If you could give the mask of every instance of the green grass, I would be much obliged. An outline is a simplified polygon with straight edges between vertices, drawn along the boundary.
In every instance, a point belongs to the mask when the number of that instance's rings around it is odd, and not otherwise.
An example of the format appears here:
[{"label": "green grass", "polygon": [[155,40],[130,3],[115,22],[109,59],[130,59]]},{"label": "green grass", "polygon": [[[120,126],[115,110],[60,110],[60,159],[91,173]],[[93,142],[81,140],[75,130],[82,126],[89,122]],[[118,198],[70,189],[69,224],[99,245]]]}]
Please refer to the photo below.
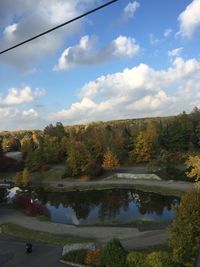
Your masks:
[{"label": "green grass", "polygon": [[53,166],[50,170],[46,171],[42,171],[36,172],[31,173],[30,180],[33,181],[44,181],[42,180],[51,181],[58,181],[62,180],[62,177],[65,172],[65,166],[60,164],[61,165]]},{"label": "green grass", "polygon": [[44,232],[34,230],[19,226],[11,223],[1,224],[1,230],[3,234],[6,234],[14,236],[25,239],[26,240],[31,240],[58,245],[62,246],[66,244],[78,243],[93,242],[94,242],[94,240],[89,238],[82,238],[70,236],[60,235],[56,235]]},{"label": "green grass", "polygon": [[16,174],[16,172],[12,171],[9,171],[5,172],[0,172],[0,179],[2,179],[13,180]]},{"label": "green grass", "polygon": [[161,223],[168,222],[170,222],[170,220],[160,220],[156,221],[140,220],[135,220],[126,222],[118,220],[109,220],[111,221],[107,221],[99,222],[95,224],[87,225],[88,226],[102,226],[106,225],[113,226],[111,225],[115,226],[126,225],[134,226],[138,227],[136,226],[147,225],[157,225]]}]

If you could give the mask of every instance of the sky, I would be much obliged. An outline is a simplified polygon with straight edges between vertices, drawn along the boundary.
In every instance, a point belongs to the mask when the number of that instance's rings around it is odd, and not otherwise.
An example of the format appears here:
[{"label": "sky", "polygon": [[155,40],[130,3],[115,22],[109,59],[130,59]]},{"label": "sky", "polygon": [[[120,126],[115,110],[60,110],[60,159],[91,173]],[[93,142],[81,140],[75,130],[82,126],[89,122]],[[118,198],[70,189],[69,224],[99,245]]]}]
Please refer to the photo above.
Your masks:
[{"label": "sky", "polygon": [[[190,113],[195,106],[200,107],[200,0],[170,0],[166,1],[154,0],[120,0],[110,6],[55,31],[23,46],[19,47],[0,56],[0,130],[41,129],[51,123],[61,122],[65,125],[78,124],[119,119],[175,115],[185,111]],[[25,0],[0,0],[0,51],[77,16],[108,1],[109,0]]]}]

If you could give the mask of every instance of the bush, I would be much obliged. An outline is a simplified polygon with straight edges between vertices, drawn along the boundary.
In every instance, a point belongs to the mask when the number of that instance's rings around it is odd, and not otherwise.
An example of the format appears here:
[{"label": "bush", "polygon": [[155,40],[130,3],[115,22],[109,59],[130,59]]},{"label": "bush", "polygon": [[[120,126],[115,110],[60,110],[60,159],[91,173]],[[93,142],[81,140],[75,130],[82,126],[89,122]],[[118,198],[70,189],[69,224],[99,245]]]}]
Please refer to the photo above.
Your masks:
[{"label": "bush", "polygon": [[86,255],[88,251],[89,250],[84,249],[80,249],[80,250],[71,251],[67,253],[63,256],[63,260],[70,262],[81,264],[85,264],[85,261]]},{"label": "bush", "polygon": [[131,251],[133,252],[129,252],[127,256],[127,267],[147,267],[146,264],[145,260],[146,256],[144,253],[140,252]]},{"label": "bush", "polygon": [[89,250],[86,255],[85,262],[85,264],[89,265],[93,267],[99,267],[101,266],[100,261],[101,263],[101,253],[100,249],[95,249],[97,250]]},{"label": "bush", "polygon": [[118,239],[115,238],[110,241],[109,241],[105,247],[102,252],[101,261],[102,265],[106,267],[122,267],[126,266],[126,252],[125,250]]},{"label": "bush", "polygon": [[146,260],[146,267],[148,266],[149,267],[172,267],[173,265],[173,264],[170,258],[171,258],[168,252],[164,251],[156,251],[158,252],[153,252],[147,255]]},{"label": "bush", "polygon": [[185,266],[192,266],[188,264],[193,264],[195,257],[200,246],[200,190],[193,190],[186,195],[182,197],[181,201],[179,206],[175,208],[176,216],[171,225],[169,231],[171,237],[169,244],[172,250],[172,260],[177,264]]},{"label": "bush", "polygon": [[23,211],[28,215],[33,216],[42,215],[49,216],[49,212],[48,209],[39,202],[32,201],[30,196],[25,195],[21,194],[17,195],[16,195],[13,201],[13,203],[14,207]]}]

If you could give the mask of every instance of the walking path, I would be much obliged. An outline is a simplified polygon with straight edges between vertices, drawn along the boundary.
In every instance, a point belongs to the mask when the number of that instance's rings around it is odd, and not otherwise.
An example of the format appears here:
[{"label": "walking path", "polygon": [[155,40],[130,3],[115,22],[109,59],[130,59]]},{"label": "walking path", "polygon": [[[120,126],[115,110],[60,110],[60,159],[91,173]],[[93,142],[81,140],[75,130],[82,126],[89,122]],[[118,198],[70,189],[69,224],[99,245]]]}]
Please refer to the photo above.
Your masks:
[{"label": "walking path", "polygon": [[104,244],[114,237],[118,237],[126,248],[130,249],[142,247],[146,247],[150,245],[163,244],[167,242],[167,237],[166,230],[157,230],[141,232],[136,228],[130,227],[121,227],[99,226],[89,226],[79,227],[75,226],[56,223],[39,221],[37,218],[25,216],[25,215],[15,210],[11,209],[1,208],[0,211],[1,215],[0,220],[0,224],[7,223],[11,223],[19,225],[23,227],[54,234],[62,235],[66,235],[79,237],[92,238],[96,239],[99,244]]}]

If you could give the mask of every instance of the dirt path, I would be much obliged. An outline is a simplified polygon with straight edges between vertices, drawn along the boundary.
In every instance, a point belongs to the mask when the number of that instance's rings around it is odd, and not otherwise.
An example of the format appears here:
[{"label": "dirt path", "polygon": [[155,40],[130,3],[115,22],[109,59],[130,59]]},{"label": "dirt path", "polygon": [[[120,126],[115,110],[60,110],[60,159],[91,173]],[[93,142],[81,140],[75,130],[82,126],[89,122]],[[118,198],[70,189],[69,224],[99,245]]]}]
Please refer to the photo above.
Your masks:
[{"label": "dirt path", "polygon": [[142,247],[146,247],[150,245],[163,244],[167,242],[167,237],[166,230],[157,230],[140,232],[137,228],[129,227],[117,227],[89,226],[79,227],[75,226],[49,222],[44,222],[40,221],[35,218],[26,216],[18,211],[12,209],[0,208],[0,224],[6,223],[10,222],[24,227],[36,230],[50,233],[55,234],[67,235],[79,237],[93,238],[97,240],[100,244],[104,244],[112,238],[117,237],[121,240],[124,246],[128,249],[138,248]]}]

